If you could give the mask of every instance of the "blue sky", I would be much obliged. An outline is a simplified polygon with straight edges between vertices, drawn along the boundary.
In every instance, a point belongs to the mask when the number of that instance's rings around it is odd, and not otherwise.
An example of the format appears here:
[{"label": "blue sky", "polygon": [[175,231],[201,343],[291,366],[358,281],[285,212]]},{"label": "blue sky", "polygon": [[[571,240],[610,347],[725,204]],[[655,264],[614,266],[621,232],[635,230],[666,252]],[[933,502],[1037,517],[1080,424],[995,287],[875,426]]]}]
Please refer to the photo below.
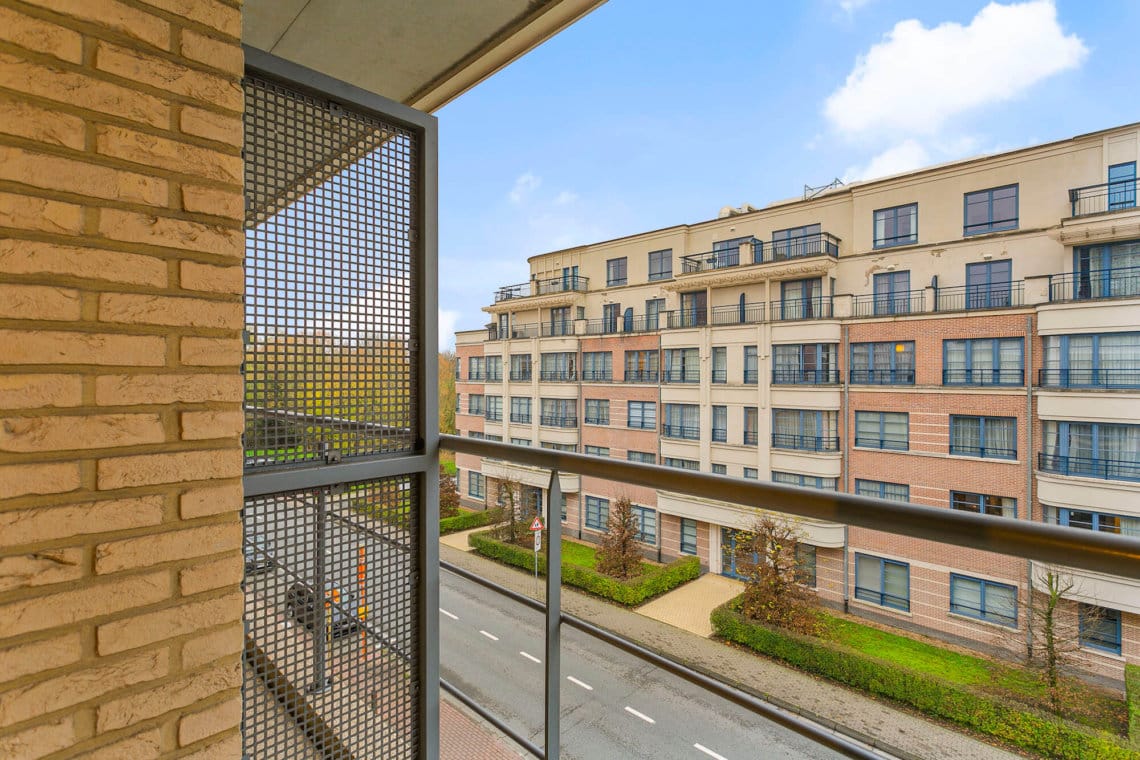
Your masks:
[{"label": "blue sky", "polygon": [[1067,0],[1001,3],[897,0],[804,0],[796,3],[612,0],[440,111],[440,348],[453,345],[452,330],[483,327],[490,319],[482,310],[498,286],[528,280],[528,255],[712,217],[725,205],[762,205],[836,178],[867,179],[944,161],[1034,144],[1140,120],[1135,84],[1134,31],[1140,27],[1140,3]]}]

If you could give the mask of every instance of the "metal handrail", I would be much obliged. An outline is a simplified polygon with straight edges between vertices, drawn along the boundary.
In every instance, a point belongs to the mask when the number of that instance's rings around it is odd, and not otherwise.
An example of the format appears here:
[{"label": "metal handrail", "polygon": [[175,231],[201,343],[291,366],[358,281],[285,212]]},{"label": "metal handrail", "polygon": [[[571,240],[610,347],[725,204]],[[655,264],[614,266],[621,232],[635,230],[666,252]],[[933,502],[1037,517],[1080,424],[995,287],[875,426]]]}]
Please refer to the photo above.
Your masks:
[{"label": "metal handrail", "polygon": [[1018,280],[1006,283],[983,285],[968,285],[940,287],[935,290],[934,311],[950,311],[990,309],[1018,307],[1023,305],[1024,281]]},{"label": "metal handrail", "polygon": [[773,448],[808,451],[825,452],[835,452],[839,450],[839,438],[835,436],[822,436],[773,433],[771,437],[771,444]]},{"label": "metal handrail", "polygon": [[1060,302],[1078,300],[1091,300],[1140,296],[1140,267],[1120,267],[1114,268],[1093,269],[1049,276],[1049,302]]},{"label": "metal handrail", "polygon": [[886,294],[866,294],[853,296],[853,313],[854,317],[879,316],[886,316],[916,313],[921,313],[925,311],[925,290],[920,289]]},{"label": "metal handrail", "polygon": [[1069,189],[1069,199],[1071,206],[1071,216],[1075,217],[1112,211],[1132,209],[1137,207],[1137,179],[1132,178]]},{"label": "metal handrail", "polygon": [[700,436],[700,427],[665,423],[662,429],[662,436],[668,438],[672,438],[688,440],[699,440]]},{"label": "metal handrail", "polygon": [[991,516],[875,498],[699,472],[685,471],[654,465],[546,450],[441,434],[440,446],[461,453],[506,459],[517,463],[649,487],[812,519],[874,529],[883,532],[1020,557],[1140,580],[1140,539],[1086,531],[1024,520],[998,519]]},{"label": "metal handrail", "polygon": [[854,384],[876,384],[881,385],[900,384],[911,385],[915,383],[915,369],[901,369],[849,369],[849,383]]},{"label": "metal handrail", "polygon": [[734,304],[714,306],[711,309],[711,318],[710,323],[714,325],[755,324],[764,322],[766,305],[763,301],[754,303]]},{"label": "metal handrail", "polygon": [[838,368],[828,369],[811,369],[795,367],[785,367],[777,366],[772,371],[772,385],[832,385],[839,384],[840,380]]},{"label": "metal handrail", "polygon": [[790,298],[778,301],[772,301],[769,305],[769,320],[774,321],[789,321],[831,318],[833,311],[833,302],[831,296],[817,296],[805,298]]},{"label": "metal handrail", "polygon": [[630,383],[658,383],[660,374],[659,371],[654,369],[648,370],[629,370],[627,369],[623,376],[623,382]]},{"label": "metal handrail", "polygon": [[541,279],[536,279],[529,282],[500,287],[494,294],[494,302],[547,294],[574,291],[582,292],[588,290],[588,277],[580,275],[567,275]]},{"label": "metal handrail", "polygon": [[1130,460],[1095,457],[1084,457],[1038,452],[1038,469],[1042,471],[1069,476],[1115,480],[1140,481],[1140,457]]},{"label": "metal handrail", "polygon": [[1140,388],[1140,367],[1091,367],[1089,368],[1039,368],[1038,385],[1042,387],[1081,388]]},{"label": "metal handrail", "polygon": [[1008,368],[962,368],[958,369],[948,368],[943,370],[943,385],[950,385],[979,386],[984,385],[1009,386],[1018,386],[1024,383],[1024,370]]}]

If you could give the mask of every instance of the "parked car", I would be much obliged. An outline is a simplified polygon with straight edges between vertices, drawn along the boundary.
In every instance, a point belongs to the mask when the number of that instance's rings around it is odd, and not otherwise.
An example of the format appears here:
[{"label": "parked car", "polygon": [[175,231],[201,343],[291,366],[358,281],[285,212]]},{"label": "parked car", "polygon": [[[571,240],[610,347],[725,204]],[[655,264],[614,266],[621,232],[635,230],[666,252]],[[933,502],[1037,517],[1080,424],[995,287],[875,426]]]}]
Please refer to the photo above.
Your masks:
[{"label": "parked car", "polygon": [[325,598],[331,602],[329,613],[325,612],[323,601],[318,599],[313,587],[303,582],[296,582],[288,588],[285,595],[284,608],[286,618],[295,621],[311,631],[315,625],[323,626],[328,624],[326,614],[331,617],[332,637],[340,637],[357,631],[360,627],[362,610],[356,593],[330,584],[326,586]]},{"label": "parked car", "polygon": [[274,567],[273,555],[275,547],[270,539],[257,532],[249,532],[246,536],[243,546],[245,573],[249,575],[266,571]]}]

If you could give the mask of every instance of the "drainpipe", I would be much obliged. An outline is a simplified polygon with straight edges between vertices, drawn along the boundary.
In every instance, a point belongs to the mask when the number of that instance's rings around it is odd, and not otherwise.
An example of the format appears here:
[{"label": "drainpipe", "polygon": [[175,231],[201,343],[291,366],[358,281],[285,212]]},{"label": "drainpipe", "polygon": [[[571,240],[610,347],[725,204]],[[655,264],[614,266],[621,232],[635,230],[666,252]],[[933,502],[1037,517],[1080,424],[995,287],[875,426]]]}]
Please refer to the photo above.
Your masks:
[{"label": "drainpipe", "polygon": [[[841,471],[843,475],[843,491],[850,493],[850,482],[848,440],[846,433],[850,406],[849,401],[849,384],[846,377],[841,374],[840,379],[843,387],[842,420]],[[846,614],[849,610],[850,593],[849,584],[850,567],[849,536],[849,526],[844,523],[843,530],[843,609]],[[842,366],[846,369],[849,347],[849,324],[843,323],[842,328],[840,349],[843,359]],[[836,356],[836,360],[838,365],[840,357]]]},{"label": "drainpipe", "polygon": [[[1034,425],[1033,412],[1033,385],[1032,381],[1033,361],[1033,315],[1027,315],[1025,334],[1025,360],[1026,416],[1027,422],[1026,443],[1026,492],[1027,498],[1026,519],[1032,520],[1033,498],[1034,494],[1033,465],[1034,442],[1033,435]],[[1027,560],[1027,602],[1032,605],[1033,585],[1033,560]],[[1032,620],[1027,618],[1026,633],[1027,656],[1032,652],[1033,642]]]}]

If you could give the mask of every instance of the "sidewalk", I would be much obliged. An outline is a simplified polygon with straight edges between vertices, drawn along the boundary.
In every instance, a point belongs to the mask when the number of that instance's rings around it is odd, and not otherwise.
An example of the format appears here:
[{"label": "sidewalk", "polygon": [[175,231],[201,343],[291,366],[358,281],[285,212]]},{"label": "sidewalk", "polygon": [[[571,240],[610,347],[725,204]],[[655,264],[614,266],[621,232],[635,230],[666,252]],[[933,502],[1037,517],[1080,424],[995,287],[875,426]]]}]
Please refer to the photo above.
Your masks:
[{"label": "sidewalk", "polygon": [[512,749],[512,742],[501,736],[497,730],[483,722],[445,692],[440,699],[440,760],[517,760],[521,757],[531,757],[528,753],[518,749]]},{"label": "sidewalk", "polygon": [[[689,631],[564,587],[562,591],[562,610],[638,642],[696,670],[702,671],[830,728],[844,727],[842,732],[903,759],[1012,760],[1018,756],[912,714],[902,712],[857,693]],[[440,548],[440,559],[480,575],[515,592],[533,596],[533,579],[519,571],[444,544]],[[675,604],[662,598],[656,602],[658,612]]]}]

